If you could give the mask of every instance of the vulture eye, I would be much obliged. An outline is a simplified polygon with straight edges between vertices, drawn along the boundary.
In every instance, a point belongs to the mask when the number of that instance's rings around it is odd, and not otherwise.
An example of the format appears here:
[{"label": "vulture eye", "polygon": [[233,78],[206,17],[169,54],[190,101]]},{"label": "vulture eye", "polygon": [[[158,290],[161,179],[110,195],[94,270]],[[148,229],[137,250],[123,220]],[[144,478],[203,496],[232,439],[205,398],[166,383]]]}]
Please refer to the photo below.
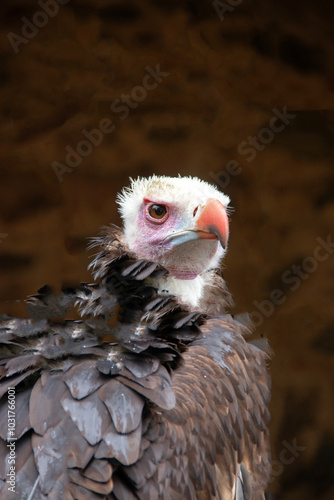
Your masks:
[{"label": "vulture eye", "polygon": [[167,209],[165,205],[162,205],[154,204],[149,207],[148,212],[150,216],[151,217],[156,220],[160,220],[164,219],[164,218],[167,213]]}]

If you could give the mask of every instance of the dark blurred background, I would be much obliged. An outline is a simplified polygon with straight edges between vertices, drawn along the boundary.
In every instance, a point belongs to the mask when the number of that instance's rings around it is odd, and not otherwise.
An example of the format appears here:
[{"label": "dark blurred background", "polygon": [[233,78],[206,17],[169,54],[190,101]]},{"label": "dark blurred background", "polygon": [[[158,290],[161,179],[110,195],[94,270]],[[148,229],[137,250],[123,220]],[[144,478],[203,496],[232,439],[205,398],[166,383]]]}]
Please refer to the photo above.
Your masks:
[{"label": "dark blurred background", "polygon": [[270,369],[273,378],[272,419],[273,478],[270,487],[279,500],[334,499],[333,395],[334,313],[334,250],[330,243],[334,229],[334,7],[332,1],[242,0],[211,1],[107,0],[3,0],[1,4],[0,73],[1,94],[0,305],[2,312],[25,315],[24,298],[47,282],[56,289],[91,279],[88,270],[87,237],[97,235],[102,224],[120,223],[115,204],[115,195],[128,181],[129,176],[157,174],[197,176],[217,185],[230,196],[235,210],[231,217],[229,250],[223,272],[236,303],[234,312],[251,312],[258,332],[267,335],[274,353]]}]

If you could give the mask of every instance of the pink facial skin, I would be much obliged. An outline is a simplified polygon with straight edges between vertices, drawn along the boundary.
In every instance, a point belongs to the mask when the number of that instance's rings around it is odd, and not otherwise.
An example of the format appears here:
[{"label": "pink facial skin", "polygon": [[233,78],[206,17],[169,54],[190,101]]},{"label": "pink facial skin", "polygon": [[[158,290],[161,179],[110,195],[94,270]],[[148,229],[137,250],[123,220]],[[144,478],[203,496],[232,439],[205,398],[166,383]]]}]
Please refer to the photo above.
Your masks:
[{"label": "pink facial skin", "polygon": [[[168,235],[178,230],[177,228],[178,218],[178,207],[173,204],[167,204],[159,200],[154,200],[144,199],[142,208],[139,214],[137,221],[138,232],[135,242],[134,249],[139,257],[154,260],[160,255],[173,248],[171,247],[173,246],[164,244],[163,241]],[[162,219],[155,219],[151,217],[148,212],[150,208],[154,204],[165,206],[167,210],[166,216]]]},{"label": "pink facial skin", "polygon": [[[180,245],[173,244],[173,241],[166,241],[167,237],[176,232],[195,228],[195,219],[197,211],[196,207],[192,215],[186,218],[184,211],[177,203],[167,203],[163,201],[155,199],[144,199],[143,204],[137,219],[137,226],[138,230],[133,249],[137,254],[139,258],[143,258],[154,261],[158,261],[168,269],[173,276],[177,278],[190,280],[195,278],[210,266],[210,262],[216,253],[218,248],[218,239],[195,239],[184,243]],[[156,219],[150,215],[150,209],[154,204],[166,207],[166,214],[160,219]]]}]

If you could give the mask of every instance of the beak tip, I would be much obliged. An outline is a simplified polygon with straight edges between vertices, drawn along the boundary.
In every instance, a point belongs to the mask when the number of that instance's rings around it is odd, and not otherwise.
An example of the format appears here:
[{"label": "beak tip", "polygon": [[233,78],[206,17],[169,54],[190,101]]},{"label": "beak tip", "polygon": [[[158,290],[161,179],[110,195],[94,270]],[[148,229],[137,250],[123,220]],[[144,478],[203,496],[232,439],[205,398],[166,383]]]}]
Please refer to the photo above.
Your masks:
[{"label": "beak tip", "polygon": [[218,239],[223,249],[225,250],[227,246],[229,231],[228,217],[224,206],[219,200],[213,199],[209,199],[203,209],[197,221],[197,226],[199,229],[201,228],[214,234]]},{"label": "beak tip", "polygon": [[226,250],[227,246],[227,238],[218,237],[221,247],[225,250]]}]

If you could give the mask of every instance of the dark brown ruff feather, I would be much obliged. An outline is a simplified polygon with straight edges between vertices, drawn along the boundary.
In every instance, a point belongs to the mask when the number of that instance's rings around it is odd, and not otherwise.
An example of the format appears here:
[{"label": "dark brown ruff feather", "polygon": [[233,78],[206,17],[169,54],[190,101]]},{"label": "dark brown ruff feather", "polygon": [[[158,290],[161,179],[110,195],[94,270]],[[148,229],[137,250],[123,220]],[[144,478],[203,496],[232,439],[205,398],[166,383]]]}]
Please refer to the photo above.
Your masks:
[{"label": "dark brown ruff feather", "polygon": [[[244,327],[229,315],[209,317],[202,311],[193,310],[172,296],[159,296],[154,288],[145,284],[145,279],[160,276],[168,272],[157,264],[137,259],[123,244],[121,230],[112,227],[97,242],[102,247],[93,264],[97,284],[85,284],[56,296],[46,286],[28,300],[29,319],[11,318],[3,315],[0,320],[0,499],[10,498],[8,487],[9,457],[7,415],[7,387],[15,387],[16,493],[20,499],[27,498],[34,491],[33,499],[171,499],[232,499],[232,489],[241,468],[246,499],[262,499],[270,476],[269,415],[270,383],[266,368],[267,355],[244,340]],[[87,318],[80,321],[61,320],[76,303]],[[222,301],[229,302],[225,284],[217,278],[214,301],[219,299],[218,289],[225,290]],[[117,339],[117,344],[104,341],[108,334]]]}]

